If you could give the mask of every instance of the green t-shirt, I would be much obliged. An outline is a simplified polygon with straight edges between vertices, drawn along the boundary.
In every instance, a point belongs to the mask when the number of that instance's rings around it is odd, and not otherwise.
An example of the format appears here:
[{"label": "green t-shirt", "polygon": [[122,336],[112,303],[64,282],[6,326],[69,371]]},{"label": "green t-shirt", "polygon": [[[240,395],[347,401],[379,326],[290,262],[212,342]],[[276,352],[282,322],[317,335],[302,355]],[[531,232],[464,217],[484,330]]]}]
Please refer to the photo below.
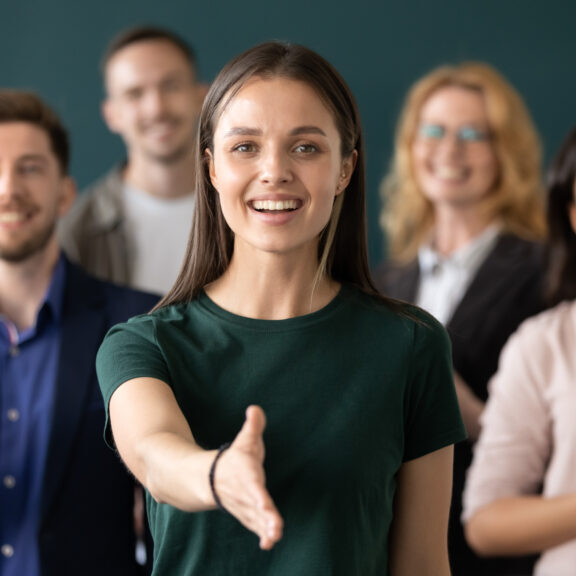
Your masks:
[{"label": "green t-shirt", "polygon": [[191,303],[171,306],[112,328],[98,353],[97,368],[106,407],[114,391],[124,382],[135,377],[155,377],[170,385],[198,443],[209,450],[235,438],[243,423],[248,404],[262,405],[268,419],[265,434],[267,487],[285,521],[284,538],[270,551],[259,550],[257,536],[245,529],[235,518],[218,510],[190,514],[165,504],[158,504],[147,493],[147,505],[154,543],[154,576],[190,576],[385,576],[388,572],[388,536],[392,520],[396,475],[402,463],[461,440],[465,437],[453,384],[449,340],[443,328],[427,314],[411,306],[405,315],[349,286],[343,286],[338,296],[324,308],[309,315],[277,321],[244,318],[225,311],[204,295]]}]

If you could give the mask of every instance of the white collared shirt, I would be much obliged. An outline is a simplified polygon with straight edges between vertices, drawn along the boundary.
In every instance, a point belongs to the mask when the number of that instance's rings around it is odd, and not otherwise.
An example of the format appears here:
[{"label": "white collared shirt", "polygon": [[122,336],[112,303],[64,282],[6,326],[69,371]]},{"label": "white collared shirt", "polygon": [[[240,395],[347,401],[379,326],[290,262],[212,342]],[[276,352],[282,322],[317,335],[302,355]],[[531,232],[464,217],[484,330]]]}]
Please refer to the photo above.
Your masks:
[{"label": "white collared shirt", "polygon": [[416,304],[432,314],[444,325],[450,320],[473,278],[495,244],[499,235],[501,228],[499,224],[494,224],[485,229],[482,233],[467,244],[449,256],[444,256],[435,251],[431,246],[425,245],[420,248],[418,255],[420,271],[420,280],[416,300]]}]

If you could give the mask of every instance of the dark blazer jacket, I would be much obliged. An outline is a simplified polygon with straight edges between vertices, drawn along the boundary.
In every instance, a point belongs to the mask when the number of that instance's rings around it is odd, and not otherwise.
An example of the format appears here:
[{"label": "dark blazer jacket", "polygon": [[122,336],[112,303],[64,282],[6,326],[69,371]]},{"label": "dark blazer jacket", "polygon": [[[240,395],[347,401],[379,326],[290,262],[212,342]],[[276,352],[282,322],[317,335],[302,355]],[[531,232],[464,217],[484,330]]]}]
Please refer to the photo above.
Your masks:
[{"label": "dark blazer jacket", "polygon": [[[543,246],[506,234],[502,234],[479,269],[446,327],[451,337],[454,368],[479,398],[485,401],[488,395],[487,386],[489,379],[497,370],[500,352],[509,337],[524,319],[537,313],[544,309],[542,294],[543,264]],[[460,519],[462,508],[461,502],[466,471],[472,460],[472,444],[467,441],[455,446],[453,498],[450,523],[449,544],[453,576],[466,576],[489,575],[494,576],[531,574],[532,558],[481,558],[475,555],[466,543]],[[384,295],[411,302],[416,298],[419,280],[419,262],[415,261],[404,267],[396,267],[384,264],[375,272],[376,283]]]},{"label": "dark blazer jacket", "polygon": [[40,528],[38,536],[42,576],[129,576],[138,573],[139,568],[134,559],[133,499],[134,483],[118,456],[105,445],[103,438],[105,414],[94,365],[97,351],[106,332],[113,325],[150,310],[158,302],[158,297],[96,280],[75,266],[67,262],[66,279],[62,320],[60,356],[42,496]]}]

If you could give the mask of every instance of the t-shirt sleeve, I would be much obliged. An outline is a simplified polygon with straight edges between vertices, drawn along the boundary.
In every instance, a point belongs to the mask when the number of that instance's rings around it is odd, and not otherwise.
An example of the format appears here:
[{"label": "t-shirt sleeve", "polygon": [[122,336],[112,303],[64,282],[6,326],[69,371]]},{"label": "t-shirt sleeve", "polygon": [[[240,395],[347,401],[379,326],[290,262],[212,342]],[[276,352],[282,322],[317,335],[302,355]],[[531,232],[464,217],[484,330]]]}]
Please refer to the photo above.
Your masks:
[{"label": "t-shirt sleeve", "polygon": [[140,316],[115,326],[109,330],[101,345],[96,358],[96,369],[106,411],[105,440],[109,446],[114,447],[109,420],[109,402],[114,392],[125,382],[132,379],[142,377],[149,377],[156,378],[170,384],[170,377],[163,353],[157,341],[155,322],[153,316]]},{"label": "t-shirt sleeve", "polygon": [[445,330],[435,319],[427,315],[422,317],[421,321],[414,324],[412,352],[409,359],[409,375],[407,392],[404,461],[411,460],[465,439],[466,435],[458,404],[453,378],[453,371],[450,340]]}]

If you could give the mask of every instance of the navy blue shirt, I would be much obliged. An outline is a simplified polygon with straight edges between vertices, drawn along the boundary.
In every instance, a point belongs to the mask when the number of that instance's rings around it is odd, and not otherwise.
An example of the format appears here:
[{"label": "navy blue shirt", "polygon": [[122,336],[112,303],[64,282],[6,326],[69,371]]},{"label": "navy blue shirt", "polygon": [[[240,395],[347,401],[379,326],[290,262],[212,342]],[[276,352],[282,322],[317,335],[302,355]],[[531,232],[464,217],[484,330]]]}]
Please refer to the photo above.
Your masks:
[{"label": "navy blue shirt", "polygon": [[65,276],[65,260],[60,257],[44,300],[38,311],[35,324],[31,327],[20,332],[10,320],[0,314],[0,575],[5,576],[40,576],[39,556],[37,540],[42,482],[51,426],[52,407],[55,390],[60,342],[60,327]]}]

